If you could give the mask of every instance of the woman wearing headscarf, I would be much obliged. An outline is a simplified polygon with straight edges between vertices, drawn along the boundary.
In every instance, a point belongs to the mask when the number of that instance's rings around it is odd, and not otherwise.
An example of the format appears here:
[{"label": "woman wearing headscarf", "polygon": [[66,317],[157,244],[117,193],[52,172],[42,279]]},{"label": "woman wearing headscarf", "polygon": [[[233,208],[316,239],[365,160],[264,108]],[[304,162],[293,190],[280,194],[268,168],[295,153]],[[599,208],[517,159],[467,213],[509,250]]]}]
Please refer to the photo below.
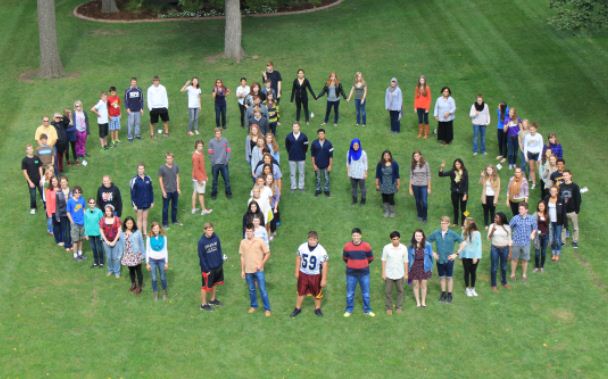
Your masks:
[{"label": "woman wearing headscarf", "polygon": [[391,129],[392,133],[400,133],[400,123],[403,100],[402,92],[398,85],[397,78],[393,77],[388,88],[386,89],[385,98],[385,109],[389,112]]},{"label": "woman wearing headscarf", "polygon": [[367,156],[366,152],[362,149],[361,142],[358,138],[354,138],[351,142],[346,157],[346,163],[347,175],[351,181],[352,203],[353,205],[357,203],[358,199],[358,189],[361,193],[361,197],[360,204],[363,205],[366,203],[366,185],[365,183],[367,178],[368,164]]}]

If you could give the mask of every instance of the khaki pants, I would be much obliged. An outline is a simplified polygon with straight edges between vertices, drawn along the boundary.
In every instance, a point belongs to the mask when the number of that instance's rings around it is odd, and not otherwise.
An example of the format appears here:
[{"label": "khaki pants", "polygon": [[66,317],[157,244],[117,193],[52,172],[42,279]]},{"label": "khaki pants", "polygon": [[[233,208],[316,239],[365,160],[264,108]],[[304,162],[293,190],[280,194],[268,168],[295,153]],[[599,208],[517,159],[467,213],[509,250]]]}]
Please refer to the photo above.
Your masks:
[{"label": "khaki pants", "polygon": [[[568,224],[573,226],[572,227],[573,231],[572,235],[572,239],[575,243],[579,241],[579,233],[578,216],[579,215],[574,212],[569,212],[571,213],[567,213]],[[566,228],[562,228],[562,241],[565,245],[566,237]]]},{"label": "khaki pants", "polygon": [[385,306],[386,310],[392,310],[393,306],[393,288],[395,287],[397,291],[397,309],[401,309],[403,304],[404,290],[404,280],[403,278],[395,280],[387,278],[385,281]]}]

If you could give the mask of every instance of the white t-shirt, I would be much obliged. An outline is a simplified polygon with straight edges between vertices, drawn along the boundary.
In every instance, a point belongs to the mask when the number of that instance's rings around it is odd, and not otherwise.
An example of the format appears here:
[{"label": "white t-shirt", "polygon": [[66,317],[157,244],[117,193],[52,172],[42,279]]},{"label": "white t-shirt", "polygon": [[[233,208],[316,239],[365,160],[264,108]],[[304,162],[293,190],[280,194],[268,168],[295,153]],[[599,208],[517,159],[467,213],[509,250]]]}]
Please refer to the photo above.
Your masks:
[{"label": "white t-shirt", "polygon": [[405,277],[405,266],[408,262],[408,252],[406,247],[401,243],[396,247],[390,243],[384,246],[381,261],[386,262],[385,269],[385,274],[388,279],[397,280]]},{"label": "white t-shirt", "polygon": [[489,179],[485,181],[485,195],[488,196],[494,196],[495,194],[495,192],[493,188],[491,180],[490,181]]},{"label": "white t-shirt", "polygon": [[104,101],[100,99],[96,105],[95,106],[95,110],[98,112],[97,121],[98,124],[106,124],[109,122],[109,118],[107,102]]},{"label": "white t-shirt", "polygon": [[258,238],[262,239],[262,240],[268,248],[269,246],[269,240],[267,232],[265,228],[261,226],[260,226],[254,230],[254,236]]},{"label": "white t-shirt", "polygon": [[244,104],[244,101],[246,97],[250,94],[250,86],[246,85],[245,87],[239,85],[236,90],[236,95],[238,99],[238,103],[242,105]]},{"label": "white t-shirt", "polygon": [[196,88],[191,85],[189,85],[186,90],[187,90],[188,100],[188,108],[199,108],[201,104],[200,103],[201,88]]},{"label": "white t-shirt", "polygon": [[300,245],[297,252],[297,256],[299,256],[301,260],[300,263],[300,272],[309,275],[317,275],[321,273],[322,265],[329,260],[327,253],[323,246],[319,243],[311,252],[307,242]]}]

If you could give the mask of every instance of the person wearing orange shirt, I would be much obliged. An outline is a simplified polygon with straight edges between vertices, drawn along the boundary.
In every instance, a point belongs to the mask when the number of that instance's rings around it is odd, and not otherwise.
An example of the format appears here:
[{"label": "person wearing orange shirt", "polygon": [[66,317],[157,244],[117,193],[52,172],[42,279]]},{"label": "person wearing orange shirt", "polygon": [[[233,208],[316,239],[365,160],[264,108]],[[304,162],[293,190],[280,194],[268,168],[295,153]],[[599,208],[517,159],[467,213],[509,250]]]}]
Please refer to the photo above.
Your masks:
[{"label": "person wearing orange shirt", "polygon": [[417,114],[418,118],[418,134],[417,138],[422,138],[427,139],[429,134],[430,128],[428,118],[428,116],[431,104],[431,89],[427,84],[425,75],[421,75],[415,88],[414,99],[414,110]]},{"label": "person wearing orange shirt", "polygon": [[197,197],[199,202],[202,216],[210,213],[214,210],[205,208],[204,195],[208,176],[207,175],[205,167],[205,160],[203,152],[204,148],[204,142],[198,139],[195,143],[195,150],[192,156],[192,180],[193,184],[192,207],[192,214],[195,214],[198,210],[196,206]]}]

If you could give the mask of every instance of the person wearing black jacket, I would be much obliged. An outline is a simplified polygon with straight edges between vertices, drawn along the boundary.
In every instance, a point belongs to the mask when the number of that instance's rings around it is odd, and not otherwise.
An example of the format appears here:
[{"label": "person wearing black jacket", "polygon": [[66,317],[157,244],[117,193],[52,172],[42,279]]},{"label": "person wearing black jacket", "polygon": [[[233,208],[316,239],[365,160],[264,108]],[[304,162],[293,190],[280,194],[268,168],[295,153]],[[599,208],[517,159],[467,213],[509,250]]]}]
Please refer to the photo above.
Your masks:
[{"label": "person wearing black jacket", "polygon": [[[568,169],[563,172],[564,183],[559,186],[559,198],[564,202],[566,209],[567,221],[572,224],[573,231],[572,234],[572,247],[576,249],[578,248],[579,234],[578,213],[579,214],[582,201],[580,189],[578,185],[572,181],[572,172]],[[562,229],[562,241],[565,245],[567,226]]]},{"label": "person wearing black jacket", "polygon": [[337,126],[339,118],[339,113],[340,95],[346,100],[347,97],[339,80],[335,72],[331,72],[323,88],[316,98],[317,99],[321,98],[325,94],[327,94],[327,103],[325,116],[324,121],[321,125],[326,125],[329,119],[330,113],[333,106],[334,112],[334,126]]},{"label": "person wearing black jacket", "polygon": [[[453,219],[455,225],[464,225],[466,209],[468,197],[468,173],[462,160],[457,158],[453,163],[452,169],[448,171],[444,171],[445,165],[445,161],[442,161],[439,170],[439,176],[441,177],[450,176],[450,182],[451,199],[453,207]],[[462,223],[458,224],[459,216]]]},{"label": "person wearing black jacket", "polygon": [[301,108],[304,107],[304,114],[305,122],[308,124],[310,120],[310,114],[308,106],[308,90],[315,101],[316,97],[309,81],[305,76],[304,69],[298,69],[296,77],[293,82],[291,94],[291,101],[293,104],[294,98],[296,103],[296,120],[300,121],[301,112]]},{"label": "person wearing black jacket", "polygon": [[560,258],[562,243],[561,234],[563,229],[567,228],[567,218],[566,207],[563,201],[559,196],[559,190],[557,186],[552,186],[549,191],[549,195],[544,200],[548,212],[550,223],[550,241],[552,253],[552,261],[558,261]]},{"label": "person wearing black jacket", "polygon": [[108,205],[112,205],[116,216],[121,217],[122,209],[122,201],[121,194],[119,188],[114,185],[109,175],[105,175],[102,179],[102,184],[99,188],[97,192],[97,206],[103,210]]},{"label": "person wearing black jacket", "polygon": [[264,220],[264,215],[260,208],[258,201],[252,200],[248,205],[247,210],[243,216],[243,222],[242,226],[243,236],[245,236],[245,231],[247,225],[252,223],[254,217],[258,217],[260,220],[260,225],[265,227]]},{"label": "person wearing black jacket", "polygon": [[64,156],[69,145],[68,136],[66,130],[69,125],[69,119],[65,120],[63,115],[59,113],[55,113],[53,117],[53,121],[50,123],[55,127],[58,137],[55,146],[57,156],[55,160],[56,168],[56,172],[63,173],[63,164]]}]

